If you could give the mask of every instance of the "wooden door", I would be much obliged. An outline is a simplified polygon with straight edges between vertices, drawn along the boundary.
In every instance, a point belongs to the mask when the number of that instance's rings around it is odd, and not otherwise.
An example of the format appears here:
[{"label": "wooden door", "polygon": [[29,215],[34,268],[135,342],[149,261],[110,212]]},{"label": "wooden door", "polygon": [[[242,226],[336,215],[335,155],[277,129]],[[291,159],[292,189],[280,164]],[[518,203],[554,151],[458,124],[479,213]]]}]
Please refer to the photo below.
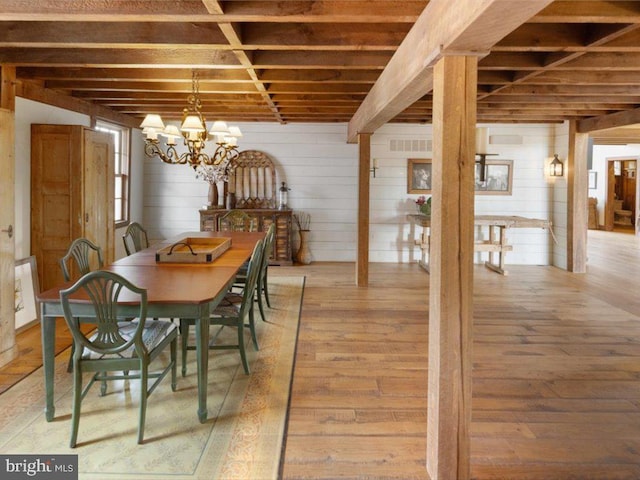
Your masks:
[{"label": "wooden door", "polygon": [[14,245],[15,240],[14,231],[15,227],[14,218],[14,171],[15,167],[14,150],[14,112],[0,108],[0,168],[2,172],[0,176],[0,309],[0,367],[11,360],[14,354],[15,338],[15,308],[14,297],[15,290],[14,277],[15,270]]},{"label": "wooden door", "polygon": [[114,239],[115,217],[114,204],[115,170],[114,147],[112,141],[113,137],[109,133],[92,131],[87,129],[84,133],[84,164],[83,168],[84,184],[83,199],[84,221],[84,235],[103,249],[105,263],[113,263],[115,250]]},{"label": "wooden door", "polygon": [[607,167],[606,199],[604,208],[605,210],[605,216],[604,229],[607,231],[612,231],[614,223],[614,210],[615,188],[615,161],[611,160],[607,160]]},{"label": "wooden door", "polygon": [[59,264],[59,260],[66,252],[71,242],[83,234],[81,189],[82,185],[81,155],[82,149],[82,127],[63,125],[43,125],[33,124],[31,131],[31,251],[37,262],[41,289],[46,290],[60,283],[63,279]]},{"label": "wooden door", "polygon": [[60,283],[63,279],[59,261],[73,240],[79,237],[86,237],[103,248],[105,262],[113,261],[114,249],[114,167],[113,146],[111,136],[105,133],[93,131],[81,126],[69,125],[33,125],[32,127],[31,152],[31,252],[37,259],[41,289],[46,290]]}]

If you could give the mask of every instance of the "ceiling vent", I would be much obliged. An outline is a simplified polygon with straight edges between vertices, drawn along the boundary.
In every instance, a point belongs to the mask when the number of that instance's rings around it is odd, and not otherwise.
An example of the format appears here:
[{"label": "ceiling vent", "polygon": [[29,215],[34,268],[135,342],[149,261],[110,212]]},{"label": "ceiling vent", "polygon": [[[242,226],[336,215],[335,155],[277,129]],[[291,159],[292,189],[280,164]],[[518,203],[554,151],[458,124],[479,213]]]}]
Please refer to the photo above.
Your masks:
[{"label": "ceiling vent", "polygon": [[391,152],[424,152],[431,151],[432,145],[432,141],[424,139],[391,139],[389,146]]}]

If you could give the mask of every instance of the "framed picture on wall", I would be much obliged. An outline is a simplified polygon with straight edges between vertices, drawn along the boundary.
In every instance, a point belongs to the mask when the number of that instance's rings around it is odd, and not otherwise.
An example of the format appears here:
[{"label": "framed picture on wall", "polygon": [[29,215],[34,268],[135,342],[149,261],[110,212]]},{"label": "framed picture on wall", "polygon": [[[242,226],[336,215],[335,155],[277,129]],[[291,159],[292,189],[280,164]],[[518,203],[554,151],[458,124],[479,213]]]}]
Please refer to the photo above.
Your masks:
[{"label": "framed picture on wall", "polygon": [[484,180],[481,180],[481,164],[476,163],[475,168],[475,193],[481,195],[512,195],[513,167],[513,160],[486,160],[485,165],[485,171]]},{"label": "framed picture on wall", "polygon": [[35,256],[31,256],[15,262],[15,330],[30,326],[38,321],[38,309],[36,303],[36,295],[39,290],[37,273]]},{"label": "framed picture on wall", "polygon": [[427,194],[431,193],[432,185],[432,159],[408,159],[407,168],[407,193],[412,194]]}]

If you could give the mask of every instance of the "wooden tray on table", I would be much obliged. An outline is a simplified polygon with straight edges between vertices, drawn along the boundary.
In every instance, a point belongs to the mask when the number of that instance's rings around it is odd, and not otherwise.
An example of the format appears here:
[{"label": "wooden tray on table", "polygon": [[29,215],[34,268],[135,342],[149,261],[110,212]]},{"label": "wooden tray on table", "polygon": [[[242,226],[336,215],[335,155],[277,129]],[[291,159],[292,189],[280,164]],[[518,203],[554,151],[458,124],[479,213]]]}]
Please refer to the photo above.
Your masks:
[{"label": "wooden tray on table", "polygon": [[206,238],[196,237],[186,237],[171,245],[161,249],[156,252],[156,262],[173,263],[211,263],[231,247],[231,238],[225,237]]}]

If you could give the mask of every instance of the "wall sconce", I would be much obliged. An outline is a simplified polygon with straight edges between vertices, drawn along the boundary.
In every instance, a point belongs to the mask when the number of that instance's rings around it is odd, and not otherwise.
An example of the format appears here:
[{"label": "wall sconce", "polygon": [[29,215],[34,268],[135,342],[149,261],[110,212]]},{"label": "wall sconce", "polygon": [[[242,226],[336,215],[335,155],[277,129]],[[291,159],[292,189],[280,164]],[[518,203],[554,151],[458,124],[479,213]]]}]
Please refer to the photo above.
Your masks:
[{"label": "wall sconce", "polygon": [[555,177],[562,176],[563,176],[564,171],[564,167],[563,162],[559,160],[558,155],[559,154],[554,154],[554,158],[550,164],[549,165],[549,176]]},{"label": "wall sconce", "polygon": [[373,178],[376,178],[376,172],[378,168],[377,163],[377,159],[373,159],[373,165],[371,169],[370,168],[370,173],[374,174],[373,175]]}]

